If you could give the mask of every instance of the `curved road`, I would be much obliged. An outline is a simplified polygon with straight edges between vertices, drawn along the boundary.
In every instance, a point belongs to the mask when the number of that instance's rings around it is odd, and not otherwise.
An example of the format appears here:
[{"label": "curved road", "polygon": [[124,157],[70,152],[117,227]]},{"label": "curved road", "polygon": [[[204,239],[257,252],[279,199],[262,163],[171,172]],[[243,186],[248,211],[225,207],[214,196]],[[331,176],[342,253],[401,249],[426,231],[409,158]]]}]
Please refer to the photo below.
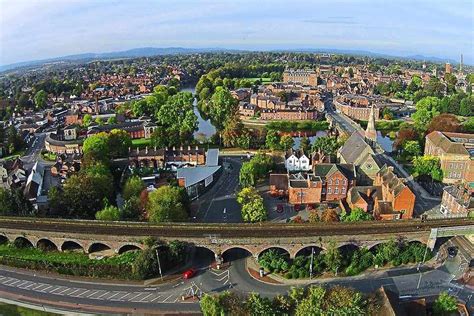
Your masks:
[{"label": "curved road", "polygon": [[[32,272],[1,267],[0,276],[0,297],[5,297],[24,302],[28,302],[39,305],[45,305],[65,310],[98,313],[129,313],[138,312],[145,313],[173,311],[199,313],[199,306],[197,302],[183,302],[180,297],[195,294],[219,292],[230,290],[242,293],[257,292],[264,296],[273,296],[287,292],[290,287],[286,285],[277,285],[263,283],[252,278],[246,270],[246,259],[236,257],[228,269],[217,271],[207,268],[212,259],[212,255],[199,252],[195,256],[194,265],[198,270],[197,276],[189,280],[179,280],[156,286],[148,286],[117,284],[105,284],[64,279],[43,275],[36,275]],[[415,268],[405,268],[370,274],[370,276],[345,278],[324,282],[332,286],[337,284],[353,287],[364,292],[371,292],[383,285],[397,292],[401,295],[418,296],[435,296],[444,290],[448,290],[462,300],[467,303],[470,313],[474,311],[472,303],[472,289],[451,281],[453,277],[444,266],[433,270],[425,268],[420,281],[420,275]],[[317,280],[313,283],[322,283]],[[421,285],[417,288],[419,280]]]}]

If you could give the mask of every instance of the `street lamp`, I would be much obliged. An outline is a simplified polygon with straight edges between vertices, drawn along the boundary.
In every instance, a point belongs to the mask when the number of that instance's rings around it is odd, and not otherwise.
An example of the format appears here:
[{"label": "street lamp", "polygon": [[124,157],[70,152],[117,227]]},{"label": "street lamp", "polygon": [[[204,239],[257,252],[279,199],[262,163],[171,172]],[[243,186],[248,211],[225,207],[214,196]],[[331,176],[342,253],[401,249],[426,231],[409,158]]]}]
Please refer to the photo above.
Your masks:
[{"label": "street lamp", "polygon": [[311,247],[311,254],[310,269],[310,279],[312,279],[313,267],[314,251],[314,247]]}]

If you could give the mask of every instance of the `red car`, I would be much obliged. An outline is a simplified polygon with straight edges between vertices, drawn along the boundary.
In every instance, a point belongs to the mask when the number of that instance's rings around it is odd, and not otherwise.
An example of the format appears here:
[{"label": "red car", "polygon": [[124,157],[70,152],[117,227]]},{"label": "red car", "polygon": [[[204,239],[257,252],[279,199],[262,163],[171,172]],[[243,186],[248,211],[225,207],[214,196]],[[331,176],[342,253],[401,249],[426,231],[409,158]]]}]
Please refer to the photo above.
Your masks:
[{"label": "red car", "polygon": [[196,271],[197,270],[195,270],[191,268],[191,269],[186,270],[183,274],[183,279],[189,279],[193,277],[195,275]]}]

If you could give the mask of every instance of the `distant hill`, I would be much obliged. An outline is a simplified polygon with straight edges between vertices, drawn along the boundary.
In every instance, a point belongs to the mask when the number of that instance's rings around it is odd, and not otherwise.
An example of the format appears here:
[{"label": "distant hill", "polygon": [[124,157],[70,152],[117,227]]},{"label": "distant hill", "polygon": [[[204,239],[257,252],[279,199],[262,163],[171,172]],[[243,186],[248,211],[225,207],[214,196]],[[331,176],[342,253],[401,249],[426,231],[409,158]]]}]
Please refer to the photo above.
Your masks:
[{"label": "distant hill", "polygon": [[[219,48],[194,48],[172,47],[162,48],[148,47],[120,51],[101,53],[89,53],[77,54],[40,60],[21,62],[0,66],[0,72],[22,68],[37,66],[50,63],[69,62],[77,62],[93,60],[100,60],[122,58],[148,57],[160,55],[167,55],[186,54],[212,52],[248,52],[251,50],[243,50]],[[451,59],[447,59],[435,57],[428,57],[420,55],[406,56],[396,56],[367,51],[361,50],[351,50],[324,48],[318,49],[303,48],[299,49],[276,49],[270,51],[281,52],[300,52],[323,53],[344,54],[351,55],[375,57],[388,58],[392,58],[430,61],[440,63],[449,62],[455,65],[457,62]]]}]

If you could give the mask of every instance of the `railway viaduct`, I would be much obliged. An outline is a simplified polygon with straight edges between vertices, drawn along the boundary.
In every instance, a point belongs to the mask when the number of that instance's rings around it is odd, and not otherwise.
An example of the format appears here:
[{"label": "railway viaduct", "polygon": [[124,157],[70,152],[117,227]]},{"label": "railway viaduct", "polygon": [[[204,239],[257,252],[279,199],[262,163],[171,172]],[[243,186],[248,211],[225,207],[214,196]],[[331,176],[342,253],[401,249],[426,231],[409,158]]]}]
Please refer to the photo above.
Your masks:
[{"label": "railway viaduct", "polygon": [[280,248],[286,250],[293,258],[302,250],[315,247],[324,252],[330,243],[335,243],[337,247],[364,247],[371,248],[381,243],[391,240],[403,240],[407,242],[420,242],[433,248],[437,238],[474,234],[474,220],[462,219],[415,221],[389,221],[353,223],[281,224],[187,224],[183,223],[157,224],[122,222],[106,222],[75,220],[48,220],[28,218],[0,218],[0,242],[20,240],[35,247],[51,247],[60,251],[76,249],[80,249],[86,253],[90,253],[111,248],[118,254],[133,249],[144,249],[144,239],[152,237],[164,243],[176,240],[185,241],[195,246],[208,249],[217,257],[224,255],[226,251],[236,248],[245,249],[256,257],[263,251],[270,248]]}]

